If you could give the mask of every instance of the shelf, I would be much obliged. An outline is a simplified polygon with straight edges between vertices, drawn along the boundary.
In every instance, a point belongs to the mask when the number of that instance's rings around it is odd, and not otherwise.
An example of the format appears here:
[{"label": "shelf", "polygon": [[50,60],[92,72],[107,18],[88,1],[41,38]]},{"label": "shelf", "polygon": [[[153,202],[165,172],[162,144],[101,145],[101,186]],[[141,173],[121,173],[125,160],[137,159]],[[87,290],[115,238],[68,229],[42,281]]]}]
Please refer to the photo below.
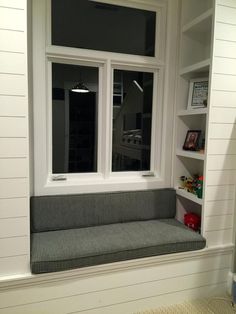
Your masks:
[{"label": "shelf", "polygon": [[205,154],[204,154],[197,152],[187,151],[178,149],[176,152],[177,157],[178,156],[190,158],[200,160],[204,160],[205,158]]},{"label": "shelf", "polygon": [[203,200],[199,198],[195,195],[182,189],[176,188],[176,193],[177,195],[185,198],[197,204],[201,205],[203,204]]},{"label": "shelf", "polygon": [[200,33],[204,33],[208,31],[210,31],[212,24],[213,9],[211,8],[199,16],[193,19],[193,20],[186,24],[182,27],[182,32],[185,33],[189,32]]},{"label": "shelf", "polygon": [[210,64],[211,62],[210,58],[199,62],[183,68],[180,71],[180,75],[185,76],[189,76],[189,77],[194,74],[197,73],[201,72],[205,72],[209,71]]},{"label": "shelf", "polygon": [[208,109],[206,108],[197,108],[199,109],[185,110],[179,110],[177,114],[177,116],[185,116],[200,115],[206,114],[208,113]]}]

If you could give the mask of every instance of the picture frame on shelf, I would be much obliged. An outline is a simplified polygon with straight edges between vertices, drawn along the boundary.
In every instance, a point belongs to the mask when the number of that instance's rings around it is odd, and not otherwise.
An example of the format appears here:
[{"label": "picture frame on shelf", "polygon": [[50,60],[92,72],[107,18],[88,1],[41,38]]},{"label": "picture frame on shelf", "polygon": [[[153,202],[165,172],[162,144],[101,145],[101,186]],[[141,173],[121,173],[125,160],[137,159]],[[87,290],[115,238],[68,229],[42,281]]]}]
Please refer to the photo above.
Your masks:
[{"label": "picture frame on shelf", "polygon": [[188,130],[186,136],[185,141],[183,146],[183,150],[193,151],[197,151],[199,147],[199,141],[201,134],[201,130]]},{"label": "picture frame on shelf", "polygon": [[189,89],[188,103],[187,110],[189,110],[201,108],[205,108],[207,107],[208,95],[208,86],[209,82],[208,78],[196,78],[198,79],[194,79],[190,80]]}]

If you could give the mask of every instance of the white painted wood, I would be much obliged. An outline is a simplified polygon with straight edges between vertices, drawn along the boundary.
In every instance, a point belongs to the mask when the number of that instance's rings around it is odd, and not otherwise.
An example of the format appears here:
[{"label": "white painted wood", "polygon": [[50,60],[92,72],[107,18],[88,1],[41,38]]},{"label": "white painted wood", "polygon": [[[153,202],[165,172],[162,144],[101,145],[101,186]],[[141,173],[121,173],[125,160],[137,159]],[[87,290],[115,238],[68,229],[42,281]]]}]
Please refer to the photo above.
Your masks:
[{"label": "white painted wood", "polygon": [[177,195],[185,198],[192,201],[192,202],[196,203],[200,205],[202,205],[202,201],[203,203],[202,199],[198,198],[197,196],[182,189],[178,189],[177,187],[176,192]]},{"label": "white painted wood", "polygon": [[198,32],[202,32],[204,28],[204,30],[205,32],[210,31],[204,27],[210,26],[213,13],[213,9],[211,8],[195,18],[188,23],[186,24],[182,27],[182,33],[191,31]]},{"label": "white painted wood", "polygon": [[[212,108],[210,118],[210,122],[219,123],[236,123],[236,108]],[[235,84],[236,82],[236,75],[235,77]]]},{"label": "white painted wood", "polygon": [[0,6],[7,7],[9,7],[19,9],[25,9],[25,0],[0,0]]},{"label": "white painted wood", "polygon": [[0,95],[0,116],[21,116],[25,117],[27,113],[28,107],[27,103],[27,99],[26,97],[22,97],[5,95]]},{"label": "white painted wood", "polygon": [[232,24],[236,25],[236,13],[235,9],[231,9],[233,8],[231,7],[218,6],[217,15],[216,20],[217,18],[217,22],[220,22]]},{"label": "white painted wood", "polygon": [[227,140],[209,139],[208,144],[208,154],[211,155],[219,155],[236,154],[236,141],[234,140]]},{"label": "white painted wood", "polygon": [[20,179],[0,179],[0,198],[7,198],[26,197],[28,194],[28,179],[24,179],[18,178]]},{"label": "white painted wood", "polygon": [[206,201],[226,200],[233,200],[235,196],[235,186],[233,185],[223,185],[221,186],[208,186],[206,190],[205,191],[205,195]]},{"label": "white painted wood", "polygon": [[215,200],[217,201],[210,201],[206,202],[205,207],[205,215],[206,217],[220,215],[229,215],[234,213],[234,200],[229,200],[219,201]]},{"label": "white painted wood", "polygon": [[226,40],[236,42],[236,25],[226,24],[218,22],[217,22],[215,26],[215,33],[216,39]]},{"label": "white painted wood", "polygon": [[27,87],[25,77],[21,75],[1,74],[0,72],[0,94],[6,95],[16,95],[25,96],[26,94],[26,89]]},{"label": "white painted wood", "polygon": [[[218,0],[218,4],[220,5],[223,6],[228,6],[232,8],[236,8],[236,5],[235,0]],[[221,9],[221,8],[219,5],[219,10]]]},{"label": "white painted wood", "polygon": [[28,159],[24,158],[19,158],[17,159],[0,159],[0,178],[19,178],[28,177]]},{"label": "white painted wood", "polygon": [[25,34],[22,32],[13,31],[3,30],[0,29],[0,39],[1,37],[0,46],[0,50],[3,51],[17,52],[24,53],[26,48],[26,41]]},{"label": "white painted wood", "polygon": [[203,108],[199,109],[185,110],[179,110],[177,114],[179,116],[185,116],[198,115],[207,114],[208,111],[207,108]]},{"label": "white painted wood", "polygon": [[204,221],[204,228],[206,232],[209,231],[223,230],[228,229],[232,229],[233,227],[234,220],[233,219],[233,215],[223,215],[213,217],[215,216],[206,217]]},{"label": "white painted wood", "polygon": [[23,138],[0,138],[0,148],[1,146],[0,153],[0,158],[6,158],[11,157],[9,158],[20,157],[26,157],[28,153],[28,146],[27,139]]},{"label": "white painted wood", "polygon": [[8,218],[0,219],[0,238],[14,237],[21,236],[28,236],[29,232],[29,224],[28,217],[21,217],[17,218]]},{"label": "white painted wood", "polygon": [[214,90],[231,91],[236,92],[236,76],[227,75],[219,74],[215,74],[213,75],[212,84],[212,89]]},{"label": "white painted wood", "polygon": [[[26,254],[28,253],[29,241],[29,237],[27,236],[17,236],[19,237],[5,238],[0,238],[0,258],[5,257],[17,256],[21,255]],[[1,225],[1,221],[0,219],[0,223]]]},{"label": "white painted wood", "polygon": [[209,155],[208,158],[208,171],[211,170],[235,170],[236,168],[236,155]]},{"label": "white painted wood", "polygon": [[200,160],[204,160],[205,156],[204,154],[196,152],[187,151],[179,149],[177,149],[176,154],[177,156],[181,156],[191,158]]},{"label": "white painted wood", "polygon": [[27,130],[28,122],[26,118],[24,117],[0,117],[0,137],[13,137],[17,138],[18,137],[27,137]]},{"label": "white painted wood", "polygon": [[[36,307],[39,312],[41,311],[45,314],[51,314],[53,309],[57,309],[57,314],[68,313],[79,310],[82,311],[98,307],[102,307],[133,301],[142,298],[180,291],[197,288],[208,285],[212,285],[225,282],[228,273],[228,269],[221,270],[211,271],[196,274],[192,274],[183,277],[167,278],[165,280],[146,282],[139,284],[135,288],[132,286],[125,286],[109,290],[110,291],[97,291],[86,294],[82,294],[78,291],[74,291],[70,288],[71,293],[75,293],[67,298],[51,299],[47,298],[47,301],[34,304],[31,304],[23,305],[17,309],[21,313],[26,313],[24,314],[32,313]],[[4,308],[4,314],[12,313],[13,308]],[[51,293],[54,288],[55,287],[51,287]]]},{"label": "white painted wood", "polygon": [[216,39],[214,43],[214,55],[218,57],[230,58],[234,58],[235,60],[236,50],[236,42],[227,41],[219,40]]},{"label": "white painted wood", "polygon": [[212,103],[213,107],[231,107],[235,108],[236,106],[236,93],[234,92],[224,91],[226,92],[220,91],[212,91],[211,98]]},{"label": "white painted wood", "polygon": [[1,59],[0,68],[0,73],[5,73],[20,74],[24,74],[25,72],[26,63],[25,56],[24,54],[16,54],[8,52],[0,51],[0,61]]},{"label": "white painted wood", "polygon": [[209,231],[205,232],[204,235],[206,237],[207,241],[207,245],[210,247],[214,246],[227,244],[235,242],[233,240],[233,229],[224,229],[226,230]]},{"label": "white painted wood", "polygon": [[[0,199],[0,219],[3,218],[23,217],[24,216],[28,217],[29,215],[29,201],[27,197],[24,197],[20,198]],[[1,159],[0,161],[1,163]]]},{"label": "white painted wood", "polygon": [[214,62],[214,73],[232,75],[236,75],[236,58],[234,59],[221,57],[215,57]]},{"label": "white painted wood", "polygon": [[[211,123],[209,129],[209,138],[212,139],[236,139],[236,124],[229,122],[227,123]],[[216,110],[215,112],[216,107],[211,110],[213,111],[212,118],[214,120],[222,120],[227,121],[225,120],[233,121],[236,117],[225,114],[221,119],[220,116],[220,112],[224,110],[225,110],[226,114],[229,108],[222,109],[224,108],[216,108],[221,110]]]},{"label": "white painted wood", "polygon": [[15,30],[20,31],[24,31],[25,29],[25,12],[22,10],[16,10],[9,8],[0,7],[0,28],[2,29]]},{"label": "white painted wood", "polygon": [[206,178],[206,182],[207,186],[210,186],[215,185],[213,186],[219,185],[223,185],[236,184],[236,170],[218,170],[214,171],[207,171]]},{"label": "white painted wood", "polygon": [[29,270],[29,260],[28,255],[19,255],[21,256],[10,257],[0,258],[0,276],[5,276],[9,275],[27,273]]},{"label": "white painted wood", "polygon": [[[206,297],[206,295],[210,297],[214,297],[225,294],[226,286],[227,284],[223,283],[218,285],[213,285],[205,287],[197,288],[185,291],[177,292],[173,294],[169,294],[153,297],[142,299],[136,300],[128,303],[118,304],[104,308],[97,308],[87,311],[83,311],[83,314],[107,314],[114,313],[112,314],[129,313],[138,313],[141,311],[151,310],[156,309],[161,306],[167,307],[168,306],[184,302],[189,300],[189,301]],[[82,312],[74,312],[74,314],[78,314]]]}]

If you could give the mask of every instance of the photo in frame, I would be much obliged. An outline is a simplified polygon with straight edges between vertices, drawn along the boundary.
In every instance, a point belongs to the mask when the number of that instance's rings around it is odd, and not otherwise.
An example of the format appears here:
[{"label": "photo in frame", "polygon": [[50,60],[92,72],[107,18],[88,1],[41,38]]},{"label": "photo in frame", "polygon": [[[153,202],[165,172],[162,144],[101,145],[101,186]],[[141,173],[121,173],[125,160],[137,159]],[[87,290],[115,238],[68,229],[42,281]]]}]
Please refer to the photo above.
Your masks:
[{"label": "photo in frame", "polygon": [[195,151],[198,150],[199,146],[199,141],[201,134],[201,130],[188,130],[186,136],[185,141],[183,147],[184,151],[185,150]]},{"label": "photo in frame", "polygon": [[189,110],[201,108],[205,108],[207,107],[208,93],[208,78],[201,78],[197,79],[194,79],[190,80],[189,89],[188,105],[187,110]]}]

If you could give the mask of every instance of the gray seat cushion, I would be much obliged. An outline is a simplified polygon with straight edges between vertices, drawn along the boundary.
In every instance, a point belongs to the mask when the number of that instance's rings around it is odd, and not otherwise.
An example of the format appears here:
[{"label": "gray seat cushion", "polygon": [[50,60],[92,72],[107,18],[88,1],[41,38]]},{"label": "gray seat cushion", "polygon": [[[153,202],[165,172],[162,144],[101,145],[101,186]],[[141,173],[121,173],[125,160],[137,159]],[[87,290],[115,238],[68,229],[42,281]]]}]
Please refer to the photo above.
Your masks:
[{"label": "gray seat cushion", "polygon": [[31,268],[33,273],[37,273],[52,272],[76,268],[132,259],[171,253],[195,250],[201,249],[205,247],[205,239],[199,234],[190,230],[174,219],[164,219],[160,220],[140,221],[98,226],[78,229],[74,229],[36,233],[32,234],[31,245],[32,245],[31,256]]},{"label": "gray seat cushion", "polygon": [[134,191],[90,194],[72,195],[40,196],[31,198],[31,232],[40,232],[54,230],[71,229],[110,224],[142,220],[159,219],[174,218],[176,211],[176,193],[174,189],[166,189],[139,191]]}]

